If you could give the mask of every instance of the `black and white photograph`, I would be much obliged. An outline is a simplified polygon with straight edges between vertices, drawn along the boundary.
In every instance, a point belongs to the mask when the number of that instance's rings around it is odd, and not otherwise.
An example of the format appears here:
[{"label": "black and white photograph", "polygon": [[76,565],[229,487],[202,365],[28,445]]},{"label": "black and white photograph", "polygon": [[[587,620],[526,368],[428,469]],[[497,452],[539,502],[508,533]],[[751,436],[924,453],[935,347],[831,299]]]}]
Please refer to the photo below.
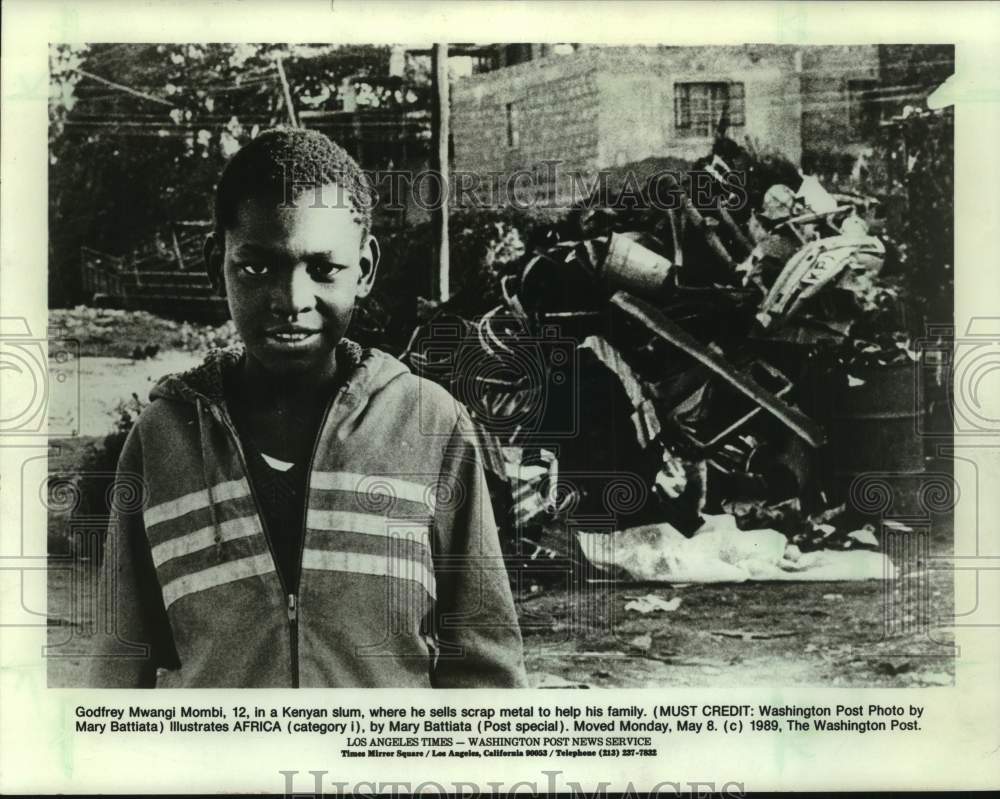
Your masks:
[{"label": "black and white photograph", "polygon": [[76,795],[495,796],[642,796],[999,788],[1000,543],[1000,282],[992,265],[1000,203],[1000,7],[979,3],[590,1],[268,0],[6,0],[0,38],[0,793]]},{"label": "black and white photograph", "polygon": [[940,99],[955,67],[955,47],[944,44],[623,46],[571,43],[341,44],[103,43],[50,45],[49,327],[76,373],[54,405],[67,436],[53,439],[49,483],[49,686],[59,687],[510,687],[579,688],[769,685],[920,687],[952,684],[955,646],[940,624],[953,614],[952,573],[933,564],[951,555],[954,501],[946,354],[953,336],[953,110]]}]

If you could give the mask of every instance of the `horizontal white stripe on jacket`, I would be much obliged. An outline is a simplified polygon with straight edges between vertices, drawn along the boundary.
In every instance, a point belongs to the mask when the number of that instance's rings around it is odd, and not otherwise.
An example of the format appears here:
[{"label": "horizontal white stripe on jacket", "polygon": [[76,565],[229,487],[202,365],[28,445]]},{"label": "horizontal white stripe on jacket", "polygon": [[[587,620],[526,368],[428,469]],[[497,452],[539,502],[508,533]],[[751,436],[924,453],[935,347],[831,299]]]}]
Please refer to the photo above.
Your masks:
[{"label": "horizontal white stripe on jacket", "polygon": [[[214,526],[207,526],[191,533],[167,540],[153,547],[151,551],[154,564],[157,567],[175,558],[193,553],[207,548],[216,544],[216,530]],[[219,538],[224,542],[247,537],[263,532],[258,517],[253,515],[225,521],[219,524]]]},{"label": "horizontal white stripe on jacket", "polygon": [[425,546],[429,547],[429,527],[425,524],[416,524],[403,519],[394,519],[370,514],[341,511],[318,510],[310,508],[307,515],[306,527],[317,530],[335,532],[341,531],[394,539],[405,539],[417,541]]},{"label": "horizontal white stripe on jacket", "polygon": [[426,485],[394,477],[360,473],[315,471],[312,475],[310,485],[315,489],[347,491],[362,495],[369,495],[373,494],[402,499],[423,504],[433,512],[435,501],[435,489],[433,485]]},{"label": "horizontal white stripe on jacket", "polygon": [[184,596],[212,588],[274,571],[274,564],[270,552],[224,563],[175,579],[162,588],[164,604],[167,608]]},{"label": "horizontal white stripe on jacket", "polygon": [[[202,489],[169,501],[152,506],[145,510],[143,516],[147,528],[169,521],[196,510],[208,507],[210,503],[209,489]],[[249,485],[245,479],[238,479],[217,484],[211,488],[211,499],[217,503],[250,495]]]},{"label": "horizontal white stripe on jacket", "polygon": [[413,581],[421,584],[432,598],[436,598],[436,585],[433,574],[423,564],[410,559],[349,552],[319,550],[306,548],[303,553],[303,568],[307,569],[350,573],[388,577]]}]

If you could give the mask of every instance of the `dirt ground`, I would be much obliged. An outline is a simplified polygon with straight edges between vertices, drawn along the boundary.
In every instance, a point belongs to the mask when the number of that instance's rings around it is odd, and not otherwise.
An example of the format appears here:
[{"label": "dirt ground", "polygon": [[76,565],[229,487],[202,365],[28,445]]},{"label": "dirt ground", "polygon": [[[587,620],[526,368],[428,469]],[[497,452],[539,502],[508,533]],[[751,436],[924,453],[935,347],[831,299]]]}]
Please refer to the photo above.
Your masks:
[{"label": "dirt ground", "polygon": [[[527,663],[533,686],[552,688],[586,687],[787,686],[802,685],[910,687],[949,685],[953,683],[954,663],[951,632],[944,628],[953,612],[952,574],[917,565],[895,581],[715,584],[680,587],[653,585],[592,586],[581,592],[543,590],[517,598]],[[71,569],[52,569],[49,579],[50,646],[70,639],[73,624],[87,624],[91,617],[87,587],[93,575],[93,564],[79,562]],[[62,656],[49,659],[49,686],[72,687],[81,685],[84,661],[80,656]],[[624,608],[630,600],[649,594],[682,601],[676,610],[645,615]],[[893,616],[904,629],[900,634],[886,634],[888,607],[899,608],[903,596],[925,597],[927,602]],[[937,533],[932,544],[932,555],[950,552],[950,535]],[[72,597],[77,597],[76,611],[71,611]]]},{"label": "dirt ground", "polygon": [[[908,687],[952,684],[954,667],[951,632],[941,629],[952,612],[951,574],[943,572],[915,572],[892,584],[876,581],[845,583],[762,583],[691,585],[680,589],[666,586],[619,586],[613,591],[601,588],[584,601],[572,601],[566,590],[546,593],[518,603],[528,667],[536,685],[551,687],[639,687],[805,685]],[[912,614],[903,634],[886,634],[884,614],[889,592],[895,592],[897,602],[906,582],[920,580],[930,578],[930,609]],[[665,600],[681,597],[678,610],[645,615],[624,609],[629,601],[651,593]],[[930,617],[923,628],[918,616]],[[582,631],[587,620],[597,623]]]}]

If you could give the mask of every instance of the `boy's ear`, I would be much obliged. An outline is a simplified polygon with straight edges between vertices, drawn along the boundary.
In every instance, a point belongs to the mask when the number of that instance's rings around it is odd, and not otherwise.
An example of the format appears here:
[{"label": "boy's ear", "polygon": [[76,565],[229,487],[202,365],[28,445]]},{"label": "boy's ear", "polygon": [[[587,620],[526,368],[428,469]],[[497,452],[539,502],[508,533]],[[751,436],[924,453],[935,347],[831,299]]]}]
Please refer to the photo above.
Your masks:
[{"label": "boy's ear", "polygon": [[214,232],[207,235],[203,247],[203,255],[208,275],[213,288],[219,296],[226,297],[225,283],[223,270],[224,252],[224,246]]},{"label": "boy's ear", "polygon": [[361,247],[360,265],[362,274],[359,278],[357,296],[360,298],[367,297],[373,286],[377,271],[380,258],[380,249],[376,239],[369,234]]}]

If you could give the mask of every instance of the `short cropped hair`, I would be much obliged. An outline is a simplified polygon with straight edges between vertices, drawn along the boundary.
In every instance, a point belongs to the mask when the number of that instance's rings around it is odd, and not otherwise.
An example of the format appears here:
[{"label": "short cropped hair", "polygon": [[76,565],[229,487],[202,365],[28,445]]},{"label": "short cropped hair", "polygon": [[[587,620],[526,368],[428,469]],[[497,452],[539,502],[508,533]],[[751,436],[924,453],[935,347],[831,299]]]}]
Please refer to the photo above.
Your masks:
[{"label": "short cropped hair", "polygon": [[329,184],[337,184],[347,195],[322,200],[327,205],[346,199],[362,231],[362,238],[370,232],[374,190],[372,185],[355,160],[342,148],[321,132],[314,130],[279,127],[262,132],[237,152],[225,165],[216,190],[214,208],[215,233],[222,239],[224,232],[235,225],[239,203],[250,198],[271,202],[276,206],[292,202],[300,196]]}]

